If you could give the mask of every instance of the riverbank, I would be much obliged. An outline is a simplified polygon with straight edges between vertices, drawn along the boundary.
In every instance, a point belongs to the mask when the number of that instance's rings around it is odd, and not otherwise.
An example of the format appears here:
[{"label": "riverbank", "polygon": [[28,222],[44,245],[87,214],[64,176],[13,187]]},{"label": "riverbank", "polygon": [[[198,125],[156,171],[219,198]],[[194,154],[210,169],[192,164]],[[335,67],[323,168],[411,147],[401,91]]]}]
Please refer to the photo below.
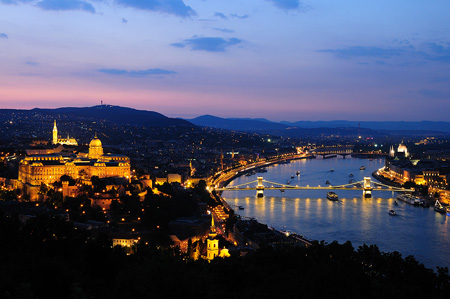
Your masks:
[{"label": "riverbank", "polygon": [[[384,176],[377,174],[378,170],[376,172],[375,170],[372,174],[373,177],[378,180],[382,183],[393,187],[402,187],[402,185],[398,183],[385,179]],[[435,204],[436,198],[429,196],[419,195],[421,196],[419,196],[422,201],[426,202],[431,206]]]},{"label": "riverbank", "polygon": [[393,182],[390,180],[385,179],[383,176],[377,174],[378,170],[372,173],[372,177],[373,177],[382,183],[388,185],[388,186],[397,187],[401,188],[402,186],[401,184],[394,182]]},{"label": "riverbank", "polygon": [[278,159],[267,161],[262,162],[258,162],[235,169],[230,170],[226,173],[221,174],[218,178],[214,179],[215,178],[211,179],[212,184],[217,188],[221,188],[227,186],[230,182],[239,177],[249,172],[270,166],[281,163],[284,163],[296,160],[307,159],[313,159],[316,157],[312,155],[296,155],[291,157],[283,157]]}]

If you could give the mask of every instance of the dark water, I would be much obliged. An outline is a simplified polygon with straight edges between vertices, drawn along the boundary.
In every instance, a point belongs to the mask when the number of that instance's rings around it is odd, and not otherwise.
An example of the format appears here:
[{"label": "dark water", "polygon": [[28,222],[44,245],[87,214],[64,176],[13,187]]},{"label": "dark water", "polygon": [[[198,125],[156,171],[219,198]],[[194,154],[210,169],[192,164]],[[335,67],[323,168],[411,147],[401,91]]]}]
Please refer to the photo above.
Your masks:
[{"label": "dark water", "polygon": [[[350,240],[355,248],[363,244],[375,244],[384,252],[399,251],[404,257],[411,255],[426,266],[433,269],[437,266],[450,267],[450,217],[436,212],[432,207],[428,208],[417,207],[398,201],[398,205],[394,205],[396,193],[385,191],[373,191],[372,198],[363,198],[362,191],[336,191],[339,197],[339,202],[329,201],[326,197],[327,190],[286,190],[283,194],[278,190],[265,190],[262,198],[256,198],[256,191],[224,191],[223,196],[230,205],[243,206],[244,210],[235,210],[240,216],[254,217],[260,222],[280,230],[290,230],[312,239],[330,242],[335,240],[341,243]],[[345,158],[334,158],[322,160],[299,160],[286,164],[281,164],[267,168],[269,172],[236,178],[229,186],[255,181],[257,176],[263,176],[265,180],[285,184],[290,180],[290,185],[307,186],[324,186],[327,180],[333,185],[347,184],[352,179],[359,181],[384,165],[384,159],[375,159],[371,161],[367,159]],[[387,213],[391,208],[397,212],[397,216],[391,216]],[[365,166],[366,170],[360,170],[360,166]],[[296,177],[296,171],[300,171],[300,175]]]}]

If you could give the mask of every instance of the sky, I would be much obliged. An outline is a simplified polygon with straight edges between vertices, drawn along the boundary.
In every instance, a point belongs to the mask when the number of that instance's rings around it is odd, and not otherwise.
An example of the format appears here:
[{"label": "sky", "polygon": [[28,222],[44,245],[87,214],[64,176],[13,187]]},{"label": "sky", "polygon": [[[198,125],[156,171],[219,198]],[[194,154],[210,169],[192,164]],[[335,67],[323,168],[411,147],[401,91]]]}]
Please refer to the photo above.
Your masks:
[{"label": "sky", "polygon": [[274,121],[329,120],[382,121],[450,121],[450,1],[446,0],[339,0],[49,0],[0,0],[0,108],[29,109],[33,108],[86,107],[102,103],[158,112],[170,117],[192,118],[206,114],[224,117],[265,118]]}]

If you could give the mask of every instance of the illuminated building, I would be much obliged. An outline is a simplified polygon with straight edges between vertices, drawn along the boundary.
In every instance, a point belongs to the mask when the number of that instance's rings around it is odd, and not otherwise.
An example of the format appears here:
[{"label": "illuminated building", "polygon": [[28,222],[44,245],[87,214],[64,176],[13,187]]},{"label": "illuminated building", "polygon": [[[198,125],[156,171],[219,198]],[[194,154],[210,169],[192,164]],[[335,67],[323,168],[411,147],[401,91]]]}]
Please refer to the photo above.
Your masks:
[{"label": "illuminated building", "polygon": [[113,243],[113,247],[116,246],[128,247],[130,248],[134,245],[138,243],[138,239],[134,239],[136,238],[128,237],[130,238],[114,238],[112,239]]},{"label": "illuminated building", "polygon": [[217,256],[219,255],[219,240],[215,237],[217,236],[216,229],[214,225],[214,217],[212,214],[211,231],[207,240],[207,258],[208,260],[212,260]]},{"label": "illuminated building", "polygon": [[[50,184],[60,180],[61,176],[66,175],[81,182],[90,183],[90,179],[94,176],[101,178],[114,177],[119,177],[126,178],[129,182],[130,176],[130,159],[124,155],[104,154],[101,141],[96,137],[90,142],[88,154],[80,152],[76,154],[66,155],[59,153],[26,156],[19,164],[19,168],[18,181],[24,192],[30,196],[30,200],[37,200],[39,191],[41,184]],[[53,133],[53,139],[55,135],[56,124]]]},{"label": "illuminated building", "polygon": [[78,146],[78,145],[77,141],[73,138],[70,138],[68,134],[67,138],[58,138],[58,132],[56,124],[56,119],[54,122],[54,125],[52,133],[52,144],[54,145],[58,144],[67,145]]},{"label": "illuminated building", "polygon": [[405,158],[407,158],[409,157],[409,153],[407,147],[402,143],[398,145],[397,151],[395,151],[393,146],[391,146],[390,151],[390,157],[394,157],[400,155],[404,155]]}]

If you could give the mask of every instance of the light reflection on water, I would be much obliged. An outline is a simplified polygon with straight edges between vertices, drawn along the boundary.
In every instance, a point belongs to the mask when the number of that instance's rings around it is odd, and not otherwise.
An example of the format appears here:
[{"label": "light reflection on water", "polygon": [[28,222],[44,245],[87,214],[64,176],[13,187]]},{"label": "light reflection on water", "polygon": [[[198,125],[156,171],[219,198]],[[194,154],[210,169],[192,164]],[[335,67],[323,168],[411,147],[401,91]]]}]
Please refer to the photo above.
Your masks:
[{"label": "light reflection on water", "polygon": [[[428,267],[445,266],[450,267],[450,217],[435,212],[432,207],[428,209],[409,205],[402,202],[394,203],[395,193],[391,192],[373,191],[373,198],[367,199],[362,197],[362,191],[335,191],[339,196],[339,202],[333,202],[326,199],[326,190],[287,190],[283,193],[277,190],[265,190],[264,197],[256,198],[256,191],[226,191],[222,195],[230,205],[243,206],[245,210],[235,210],[241,216],[257,218],[260,222],[280,230],[285,229],[293,231],[313,239],[329,242],[336,240],[340,243],[350,240],[355,248],[363,244],[375,244],[384,252],[399,251],[403,256],[414,255],[417,260]],[[373,171],[383,166],[384,159],[369,160],[350,158],[342,159],[335,158],[323,160],[301,160],[268,168],[268,173],[258,173],[249,177],[243,176],[236,179],[230,185],[240,184],[256,180],[256,176],[263,176],[265,180],[286,184],[289,180],[291,185],[309,186],[324,186],[327,180],[333,185],[347,184],[351,178],[360,181],[365,176],[370,176]],[[394,209],[398,216],[393,217],[388,214],[389,209]],[[299,177],[290,178],[298,170],[302,171]],[[366,166],[366,170],[358,170],[361,165]]]}]

